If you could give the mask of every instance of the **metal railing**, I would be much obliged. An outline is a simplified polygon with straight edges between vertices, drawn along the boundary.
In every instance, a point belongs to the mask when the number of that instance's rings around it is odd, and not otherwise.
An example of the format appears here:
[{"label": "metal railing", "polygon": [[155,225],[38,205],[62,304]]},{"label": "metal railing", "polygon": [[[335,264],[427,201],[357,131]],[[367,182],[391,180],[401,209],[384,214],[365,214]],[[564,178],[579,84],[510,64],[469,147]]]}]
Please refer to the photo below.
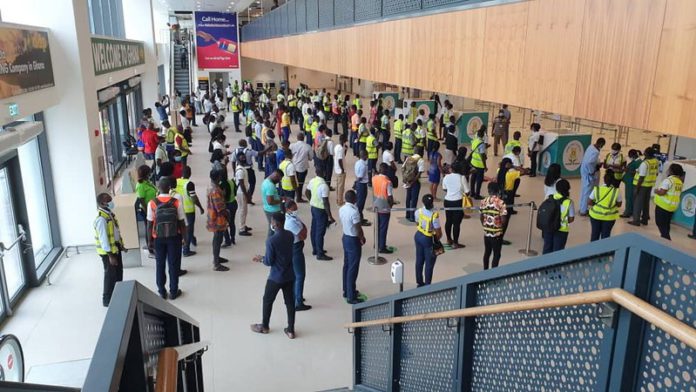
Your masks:
[{"label": "metal railing", "polygon": [[691,255],[637,234],[631,233],[423,287],[353,306],[353,323],[347,325],[353,333],[354,365],[354,387],[359,391],[428,390],[434,391],[503,390],[625,391],[642,390],[680,391],[692,387],[696,341],[696,298],[696,259]]},{"label": "metal railing", "polygon": [[357,24],[382,21],[406,17],[421,16],[432,13],[444,12],[486,5],[494,5],[525,0],[292,0],[243,26],[241,30],[241,41],[251,41],[346,27]]}]

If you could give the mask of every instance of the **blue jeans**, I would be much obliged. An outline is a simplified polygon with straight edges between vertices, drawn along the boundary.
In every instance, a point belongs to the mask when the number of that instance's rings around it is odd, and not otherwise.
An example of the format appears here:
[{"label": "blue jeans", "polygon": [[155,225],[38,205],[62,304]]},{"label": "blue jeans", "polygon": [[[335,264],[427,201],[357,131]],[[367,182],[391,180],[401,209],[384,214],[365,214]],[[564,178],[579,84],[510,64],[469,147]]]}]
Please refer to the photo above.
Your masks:
[{"label": "blue jeans", "polygon": [[192,242],[194,242],[194,238],[195,216],[195,212],[191,213],[185,213],[187,222],[185,239],[183,247],[183,253],[185,254],[190,252],[190,247]]},{"label": "blue jeans", "polygon": [[368,159],[368,180],[371,187],[372,179],[373,175],[376,175],[377,160],[376,158],[374,159]]},{"label": "blue jeans", "polygon": [[587,214],[589,209],[589,205],[588,201],[593,188],[597,185],[597,179],[595,175],[582,173],[581,176],[581,186],[580,205],[579,210],[580,214]]},{"label": "blue jeans", "polygon": [[154,243],[156,262],[156,283],[160,294],[166,293],[165,287],[167,280],[165,272],[165,264],[168,269],[170,284],[170,292],[175,294],[178,290],[178,272],[180,268],[181,248],[181,236],[166,238],[155,238]]},{"label": "blue jeans", "polygon": [[349,142],[351,147],[353,151],[353,156],[357,157],[359,152],[358,148],[359,148],[357,141],[357,132],[350,131],[350,135]]},{"label": "blue jeans", "polygon": [[290,132],[290,128],[288,127],[283,127],[281,128],[282,134],[282,138],[281,142],[289,142]]},{"label": "blue jeans", "polygon": [[568,232],[554,231],[543,231],[542,234],[544,243],[543,246],[543,254],[545,254],[557,251],[564,249],[567,241],[568,236]]},{"label": "blue jeans", "polygon": [[361,246],[359,238],[345,235],[342,238],[342,243],[344,250],[343,281],[343,296],[349,300],[356,300],[356,283],[359,271],[359,267],[361,256]]},{"label": "blue jeans", "polygon": [[[416,270],[416,279],[418,287],[431,284],[435,261],[435,257],[433,254],[433,237],[429,237],[418,231],[414,234],[414,239],[416,251],[416,262],[415,266]],[[425,267],[425,276],[423,273]]]},{"label": "blue jeans", "polygon": [[407,190],[406,201],[406,206],[409,210],[406,211],[406,219],[411,221],[415,221],[415,210],[417,207],[418,199],[420,191],[421,185],[418,180],[410,186]]},{"label": "blue jeans", "polygon": [[287,198],[291,200],[293,200],[295,199],[296,191],[294,190],[291,191],[282,189],[279,191],[280,195]]},{"label": "blue jeans", "polygon": [[324,236],[326,232],[328,221],[328,217],[326,211],[315,207],[311,207],[311,211],[312,219],[310,233],[313,255],[320,256],[325,255],[324,244]]},{"label": "blue jeans", "polygon": [[298,306],[303,304],[303,292],[304,286],[306,265],[303,251],[304,245],[304,240],[293,244],[293,254],[292,259],[295,276],[294,289],[295,305]]},{"label": "blue jeans", "polygon": [[611,234],[611,231],[616,221],[612,220],[604,221],[595,219],[590,216],[591,226],[591,241],[596,241],[602,239],[609,238]]},{"label": "blue jeans", "polygon": [[481,197],[481,189],[484,178],[484,168],[473,168],[474,170],[471,177],[471,188],[472,196]]},{"label": "blue jeans", "polygon": [[363,212],[367,196],[367,183],[362,183],[358,182],[356,185],[357,200],[356,205],[360,214],[362,220],[364,220]]},{"label": "blue jeans", "polygon": [[390,213],[377,213],[378,225],[378,250],[381,251],[386,249],[387,232],[388,230],[390,217]]}]

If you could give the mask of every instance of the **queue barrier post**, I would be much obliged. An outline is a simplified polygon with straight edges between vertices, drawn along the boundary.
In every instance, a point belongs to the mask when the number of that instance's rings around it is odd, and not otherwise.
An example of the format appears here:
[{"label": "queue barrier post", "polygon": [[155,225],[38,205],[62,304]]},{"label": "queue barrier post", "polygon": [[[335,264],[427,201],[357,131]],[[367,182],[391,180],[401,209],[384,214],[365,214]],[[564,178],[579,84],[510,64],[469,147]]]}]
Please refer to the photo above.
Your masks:
[{"label": "queue barrier post", "polygon": [[387,263],[386,258],[379,256],[378,251],[379,251],[378,246],[378,231],[377,227],[379,222],[378,221],[379,217],[377,216],[379,215],[376,208],[373,209],[374,215],[373,227],[374,249],[374,255],[369,257],[368,258],[368,263],[372,265],[383,265]]},{"label": "queue barrier post", "polygon": [[534,212],[537,208],[535,203],[532,201],[530,204],[529,225],[528,230],[528,235],[526,244],[526,248],[518,250],[520,251],[518,252],[527,256],[534,256],[539,255],[537,251],[531,249],[532,232],[533,228],[533,222]]}]

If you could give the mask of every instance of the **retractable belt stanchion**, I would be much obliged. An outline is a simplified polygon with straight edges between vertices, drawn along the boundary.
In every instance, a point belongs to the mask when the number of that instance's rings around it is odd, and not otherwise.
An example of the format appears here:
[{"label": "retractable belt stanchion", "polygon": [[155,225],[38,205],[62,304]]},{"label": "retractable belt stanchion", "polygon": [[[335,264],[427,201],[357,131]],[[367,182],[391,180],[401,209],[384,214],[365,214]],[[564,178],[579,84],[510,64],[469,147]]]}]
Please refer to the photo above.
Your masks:
[{"label": "retractable belt stanchion", "polygon": [[530,205],[529,226],[528,231],[528,235],[525,249],[520,249],[518,252],[527,256],[534,256],[539,255],[537,251],[530,249],[531,245],[532,236],[533,222],[534,212],[537,208],[535,203],[531,201]]},{"label": "retractable belt stanchion", "polygon": [[368,263],[374,265],[383,265],[387,263],[386,258],[379,256],[378,251],[378,230],[377,228],[379,225],[377,208],[373,208],[374,216],[375,218],[373,222],[374,246],[374,255],[369,257],[368,258]]}]

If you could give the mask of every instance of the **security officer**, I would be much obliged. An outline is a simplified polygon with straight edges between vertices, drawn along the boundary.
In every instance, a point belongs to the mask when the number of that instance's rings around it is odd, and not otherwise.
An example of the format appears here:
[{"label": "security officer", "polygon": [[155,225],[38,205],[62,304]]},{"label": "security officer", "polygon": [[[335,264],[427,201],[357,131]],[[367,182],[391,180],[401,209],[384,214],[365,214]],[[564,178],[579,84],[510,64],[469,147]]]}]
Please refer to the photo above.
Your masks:
[{"label": "security officer", "polygon": [[391,180],[388,176],[390,168],[386,163],[381,163],[379,169],[379,174],[372,178],[373,198],[373,206],[376,210],[378,223],[378,239],[377,248],[380,253],[390,254],[393,253],[392,249],[386,245],[388,226],[389,226],[390,214],[391,209],[394,204],[393,193],[393,186]]},{"label": "security officer", "polygon": [[427,141],[427,147],[428,157],[429,157],[434,148],[435,144],[438,140],[438,138],[435,127],[435,114],[431,113],[426,123]]},{"label": "security officer", "polygon": [[404,131],[403,114],[400,114],[397,120],[394,121],[393,126],[395,140],[394,147],[394,156],[398,164],[402,164],[403,162],[401,157],[402,145],[402,132]]},{"label": "security officer", "polygon": [[471,183],[472,197],[478,200],[482,200],[483,198],[480,193],[482,184],[484,179],[484,175],[487,169],[486,162],[486,149],[487,147],[483,140],[486,127],[483,125],[471,143],[472,150],[471,155],[471,166],[473,167],[474,171],[471,177]]},{"label": "security officer", "polygon": [[118,222],[112,211],[114,205],[111,196],[106,193],[102,193],[97,196],[98,214],[94,223],[96,251],[102,260],[104,270],[102,303],[104,307],[108,307],[116,283],[123,280],[123,265],[121,252],[123,248],[120,233]]},{"label": "security officer", "polygon": [[521,143],[519,140],[521,137],[521,132],[517,131],[516,130],[513,134],[513,139],[509,141],[508,142],[505,146],[505,155],[509,155],[509,154],[513,153],[513,148],[516,147],[520,147],[521,149]]},{"label": "security officer", "polygon": [[655,220],[662,237],[671,241],[670,232],[671,222],[673,214],[679,206],[685,173],[681,165],[674,163],[668,168],[668,176],[660,185],[655,191],[654,201],[655,205]]},{"label": "security officer", "polygon": [[[405,127],[402,135],[403,143],[402,149],[401,153],[407,158],[414,154],[415,142],[415,131],[417,126],[414,122],[409,127]],[[402,156],[399,156],[398,159],[403,162]]]},{"label": "security officer", "polygon": [[233,121],[235,129],[235,132],[241,132],[240,127],[240,121],[241,105],[240,100],[238,94],[234,93],[230,101],[230,109],[233,114]]},{"label": "security officer", "polygon": [[293,155],[291,149],[286,149],[284,153],[285,153],[285,159],[280,163],[279,168],[283,173],[283,176],[281,180],[281,195],[291,200],[294,200],[296,195],[296,190],[298,187],[294,164],[293,165],[292,159]]},{"label": "security officer", "polygon": [[323,261],[329,261],[334,259],[328,256],[324,247],[324,238],[328,225],[334,223],[335,221],[331,214],[329,198],[329,187],[324,178],[324,168],[320,166],[315,169],[316,175],[309,183],[305,193],[305,195],[310,202],[312,217],[310,235],[313,252],[317,259]]},{"label": "security officer", "polygon": [[622,203],[622,199],[618,187],[618,183],[615,178],[612,170],[606,170],[604,177],[604,185],[594,187],[590,197],[589,203],[590,207],[589,212],[592,227],[591,232],[591,241],[607,238],[611,237],[611,231],[615,223],[619,216],[619,209]]},{"label": "security officer", "polygon": [[205,213],[197,196],[194,183],[190,181],[191,173],[191,168],[188,166],[184,166],[182,173],[182,178],[176,179],[176,193],[182,196],[183,202],[183,206],[186,217],[187,224],[186,229],[186,233],[184,237],[184,244],[182,250],[182,254],[185,258],[197,254],[190,249],[192,244],[196,247],[197,241],[194,234],[195,220],[195,208],[198,207],[201,214]]},{"label": "security officer", "polygon": [[633,185],[635,186],[634,199],[633,220],[629,224],[636,226],[647,225],[649,219],[649,205],[652,188],[655,184],[657,179],[659,164],[658,160],[654,156],[655,153],[653,147],[647,147],[644,153],[645,158],[639,167],[634,178]]},{"label": "security officer", "polygon": [[378,156],[377,147],[377,140],[375,136],[375,130],[373,127],[370,131],[369,136],[366,137],[365,142],[365,148],[368,154],[368,181],[372,181],[373,174],[376,172],[376,165]]}]

